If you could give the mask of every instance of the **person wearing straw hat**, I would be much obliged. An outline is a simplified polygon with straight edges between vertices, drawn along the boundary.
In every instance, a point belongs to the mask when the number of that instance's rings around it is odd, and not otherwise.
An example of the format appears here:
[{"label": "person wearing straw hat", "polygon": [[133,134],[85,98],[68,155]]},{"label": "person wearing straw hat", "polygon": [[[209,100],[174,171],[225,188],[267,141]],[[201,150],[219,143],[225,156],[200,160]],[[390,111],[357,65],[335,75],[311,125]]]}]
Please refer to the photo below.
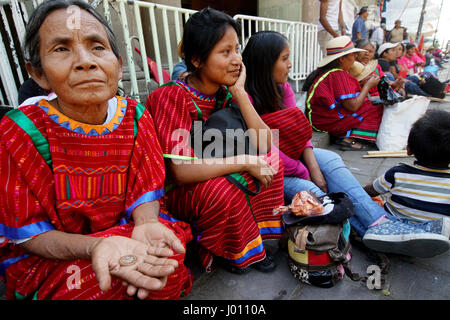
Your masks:
[{"label": "person wearing straw hat", "polygon": [[[358,53],[355,60],[365,66],[371,63],[375,64],[375,68],[372,73],[377,76],[381,78],[385,75],[380,65],[378,60],[374,60],[375,50],[375,43],[370,42],[366,39],[359,39],[355,44],[356,47],[362,49],[367,50],[367,52],[362,52]],[[389,78],[386,78],[388,83],[394,90],[398,92],[404,97],[407,95],[404,89],[404,80],[402,79],[393,80]],[[379,96],[378,87],[374,87],[369,91],[369,95],[377,97]],[[355,76],[354,71],[351,70],[350,73]],[[359,83],[363,85],[365,81],[361,82]],[[351,68],[354,69],[355,65]]]},{"label": "person wearing straw hat", "polygon": [[365,65],[357,61],[355,61],[351,68],[350,67],[349,73],[353,76],[361,83],[361,82],[365,82],[367,81],[369,76],[373,74],[373,73],[376,69],[377,65],[377,61],[375,60],[371,60]]},{"label": "person wearing straw hat", "polygon": [[329,133],[331,140],[340,146],[341,150],[357,151],[367,150],[370,146],[364,142],[374,143],[381,120],[383,111],[382,107],[373,105],[367,98],[368,93],[371,88],[376,87],[379,81],[379,77],[375,76],[371,78],[361,87],[360,83],[348,72],[355,61],[355,53],[366,51],[355,47],[349,36],[342,36],[330,40],[327,44],[327,56],[320,61],[317,69],[310,74],[304,83],[303,90],[308,92],[305,111],[310,122],[315,130]]}]

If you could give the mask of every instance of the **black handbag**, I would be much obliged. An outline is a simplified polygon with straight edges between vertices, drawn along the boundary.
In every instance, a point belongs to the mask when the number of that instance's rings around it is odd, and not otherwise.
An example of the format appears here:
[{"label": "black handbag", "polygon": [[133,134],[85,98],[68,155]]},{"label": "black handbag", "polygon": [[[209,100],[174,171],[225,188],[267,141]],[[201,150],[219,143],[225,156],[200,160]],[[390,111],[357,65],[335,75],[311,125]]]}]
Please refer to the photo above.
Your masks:
[{"label": "black handbag", "polygon": [[420,86],[422,90],[423,90],[429,94],[433,97],[442,99],[445,98],[445,94],[444,89],[445,91],[446,84],[440,81],[436,78],[429,72],[423,72],[422,77],[423,81],[420,82]]},{"label": "black handbag", "polygon": [[[197,111],[198,118],[193,123],[190,132],[190,144],[198,158],[222,158],[244,154],[257,154],[247,134],[247,126],[238,106],[232,100],[232,96],[226,87],[221,87],[217,95],[216,110],[210,115],[206,121],[203,121],[202,113],[200,109],[192,98],[191,99]],[[228,181],[245,193],[248,203],[251,209],[250,201],[248,197],[256,195],[261,191],[260,181],[252,177],[256,187],[255,191],[248,189],[248,183],[243,176],[238,173],[234,173],[224,176]],[[174,81],[164,84],[164,86],[176,85],[186,90],[181,85]],[[225,99],[225,107],[221,108],[224,104]],[[214,147],[219,145],[219,149]]]},{"label": "black handbag", "polygon": [[387,80],[386,76],[380,77],[380,81],[377,86],[378,91],[383,105],[392,105],[399,102],[403,101],[404,99],[401,95],[392,89]]}]

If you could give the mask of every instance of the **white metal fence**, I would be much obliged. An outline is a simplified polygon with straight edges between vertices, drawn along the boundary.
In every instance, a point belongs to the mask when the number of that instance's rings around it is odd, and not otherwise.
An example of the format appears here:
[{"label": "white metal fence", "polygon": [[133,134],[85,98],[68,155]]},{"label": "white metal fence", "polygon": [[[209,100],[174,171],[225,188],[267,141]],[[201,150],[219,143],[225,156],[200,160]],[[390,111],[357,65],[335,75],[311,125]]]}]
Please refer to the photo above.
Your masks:
[{"label": "white metal fence", "polygon": [[[177,46],[182,37],[184,23],[197,11],[140,1],[126,0],[91,0],[90,3],[102,13],[118,38],[127,71],[121,85],[125,89],[125,94],[139,101],[151,92],[152,88],[164,83],[163,70],[171,74],[175,64],[182,60],[177,54]],[[7,105],[18,106],[18,87],[28,76],[24,67],[24,60],[21,50],[22,41],[28,16],[32,11],[42,0],[0,0],[0,101],[0,105]],[[289,39],[291,50],[291,58],[293,65],[289,77],[296,82],[296,90],[299,90],[298,83],[314,70],[320,57],[320,52],[317,41],[317,26],[312,24],[259,17],[237,15],[233,18],[240,22],[242,30],[241,39],[242,49],[251,35],[258,31],[269,30],[277,31],[284,34]],[[148,55],[156,64],[156,74],[159,80],[158,85],[152,80],[153,76],[147,60]],[[136,49],[140,50],[139,56]]]}]

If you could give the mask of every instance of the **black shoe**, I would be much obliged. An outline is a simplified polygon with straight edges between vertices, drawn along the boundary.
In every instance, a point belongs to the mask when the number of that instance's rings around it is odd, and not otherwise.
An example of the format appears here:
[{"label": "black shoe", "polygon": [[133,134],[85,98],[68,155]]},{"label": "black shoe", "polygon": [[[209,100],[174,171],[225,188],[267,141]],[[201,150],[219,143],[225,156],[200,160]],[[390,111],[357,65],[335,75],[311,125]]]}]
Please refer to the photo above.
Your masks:
[{"label": "black shoe", "polygon": [[251,267],[261,272],[269,272],[273,271],[276,267],[276,264],[274,260],[271,256],[266,255],[265,259],[251,265]]},{"label": "black shoe", "polygon": [[251,271],[250,267],[240,268],[230,263],[225,259],[221,257],[216,256],[215,258],[220,266],[226,270],[231,273],[238,274],[243,274],[247,273]]}]

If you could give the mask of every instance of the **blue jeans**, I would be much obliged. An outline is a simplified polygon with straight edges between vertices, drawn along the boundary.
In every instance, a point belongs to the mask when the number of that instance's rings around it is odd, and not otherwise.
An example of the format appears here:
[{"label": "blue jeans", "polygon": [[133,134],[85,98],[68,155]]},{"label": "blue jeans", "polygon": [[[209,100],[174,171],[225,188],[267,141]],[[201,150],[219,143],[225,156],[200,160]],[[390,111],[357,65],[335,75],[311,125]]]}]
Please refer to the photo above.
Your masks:
[{"label": "blue jeans", "polygon": [[[326,180],[328,187],[328,192],[343,192],[348,195],[354,206],[354,215],[350,219],[350,223],[359,234],[363,236],[367,230],[368,226],[372,224],[387,213],[379,204],[375,203],[362,187],[346,166],[340,156],[334,152],[327,150],[314,147],[313,151],[319,166]],[[284,194],[286,203],[290,203],[295,194],[301,191],[311,191],[319,197],[326,194],[311,181],[294,177],[284,176]]]},{"label": "blue jeans", "polygon": [[[415,95],[427,96],[431,96],[431,95],[422,90],[419,85],[419,80],[417,76],[409,76],[404,79],[411,80],[407,82],[405,82],[405,91],[410,94]],[[394,77],[391,73],[387,72],[385,74],[388,79],[392,81],[396,81]]]}]

